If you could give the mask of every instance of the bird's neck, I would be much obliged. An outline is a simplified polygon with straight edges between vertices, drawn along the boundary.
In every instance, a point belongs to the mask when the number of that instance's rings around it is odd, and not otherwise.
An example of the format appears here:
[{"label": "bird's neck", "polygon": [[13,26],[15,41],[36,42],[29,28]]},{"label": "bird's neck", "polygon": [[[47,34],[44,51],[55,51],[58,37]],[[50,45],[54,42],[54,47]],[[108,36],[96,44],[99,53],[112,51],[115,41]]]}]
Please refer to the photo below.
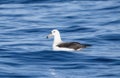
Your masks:
[{"label": "bird's neck", "polygon": [[54,44],[58,44],[62,42],[60,35],[59,33],[58,35],[54,36]]}]

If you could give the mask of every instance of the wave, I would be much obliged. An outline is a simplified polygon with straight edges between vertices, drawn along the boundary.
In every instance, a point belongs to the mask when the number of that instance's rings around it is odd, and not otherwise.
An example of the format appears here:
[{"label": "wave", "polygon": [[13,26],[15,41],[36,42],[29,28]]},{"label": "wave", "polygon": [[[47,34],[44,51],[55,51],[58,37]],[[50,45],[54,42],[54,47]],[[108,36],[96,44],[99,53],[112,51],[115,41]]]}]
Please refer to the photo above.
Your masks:
[{"label": "wave", "polygon": [[0,0],[0,4],[9,4],[20,3],[24,3],[22,4],[27,3],[44,3],[57,2],[61,2],[74,1],[109,1],[107,0]]},{"label": "wave", "polygon": [[72,0],[1,0],[0,3],[0,4],[4,4],[8,3],[6,4],[17,3],[38,3],[51,2],[57,2],[70,1],[74,1]]},{"label": "wave", "polygon": [[99,39],[100,38],[104,40],[111,41],[115,41],[113,42],[117,41],[115,42],[120,41],[120,34],[107,34],[105,35],[99,35]]}]

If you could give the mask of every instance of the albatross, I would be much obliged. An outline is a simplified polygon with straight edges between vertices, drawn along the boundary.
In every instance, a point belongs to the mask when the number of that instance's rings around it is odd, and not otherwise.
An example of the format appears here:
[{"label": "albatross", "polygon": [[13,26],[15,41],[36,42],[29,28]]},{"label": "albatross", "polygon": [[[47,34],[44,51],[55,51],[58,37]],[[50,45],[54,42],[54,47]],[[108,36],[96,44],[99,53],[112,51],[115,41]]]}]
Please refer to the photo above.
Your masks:
[{"label": "albatross", "polygon": [[63,42],[61,38],[60,33],[57,29],[53,29],[55,30],[50,31],[52,32],[46,37],[49,38],[53,36],[54,36],[53,46],[53,50],[58,51],[74,51],[79,50],[83,48],[85,48],[90,45],[85,44],[82,44],[78,42]]}]

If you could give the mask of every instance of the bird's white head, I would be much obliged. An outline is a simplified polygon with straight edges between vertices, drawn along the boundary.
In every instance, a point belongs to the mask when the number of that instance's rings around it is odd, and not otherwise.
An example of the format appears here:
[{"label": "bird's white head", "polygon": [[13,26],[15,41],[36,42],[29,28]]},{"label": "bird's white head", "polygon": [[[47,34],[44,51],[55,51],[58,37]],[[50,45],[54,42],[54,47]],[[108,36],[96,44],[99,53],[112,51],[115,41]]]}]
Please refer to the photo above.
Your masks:
[{"label": "bird's white head", "polygon": [[48,35],[47,38],[49,38],[53,36],[54,36],[54,43],[57,44],[61,42],[62,42],[59,31],[56,29],[55,29],[50,32],[52,33]]},{"label": "bird's white head", "polygon": [[50,32],[52,33],[48,35],[47,38],[49,38],[53,36],[60,36],[60,34],[58,30],[56,29],[55,29]]}]

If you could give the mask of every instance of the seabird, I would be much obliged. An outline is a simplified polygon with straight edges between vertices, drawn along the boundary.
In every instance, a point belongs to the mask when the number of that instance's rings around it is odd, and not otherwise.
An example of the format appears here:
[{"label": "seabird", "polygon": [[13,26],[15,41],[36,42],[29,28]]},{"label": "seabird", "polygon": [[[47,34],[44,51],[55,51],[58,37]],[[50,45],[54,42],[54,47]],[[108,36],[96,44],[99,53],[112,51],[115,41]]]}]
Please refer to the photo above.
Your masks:
[{"label": "seabird", "polygon": [[79,50],[83,48],[85,48],[90,45],[85,44],[81,44],[77,42],[63,42],[61,39],[60,32],[56,29],[55,29],[50,32],[52,33],[48,35],[47,38],[49,38],[53,36],[54,36],[53,46],[53,50],[58,51],[72,51]]}]

